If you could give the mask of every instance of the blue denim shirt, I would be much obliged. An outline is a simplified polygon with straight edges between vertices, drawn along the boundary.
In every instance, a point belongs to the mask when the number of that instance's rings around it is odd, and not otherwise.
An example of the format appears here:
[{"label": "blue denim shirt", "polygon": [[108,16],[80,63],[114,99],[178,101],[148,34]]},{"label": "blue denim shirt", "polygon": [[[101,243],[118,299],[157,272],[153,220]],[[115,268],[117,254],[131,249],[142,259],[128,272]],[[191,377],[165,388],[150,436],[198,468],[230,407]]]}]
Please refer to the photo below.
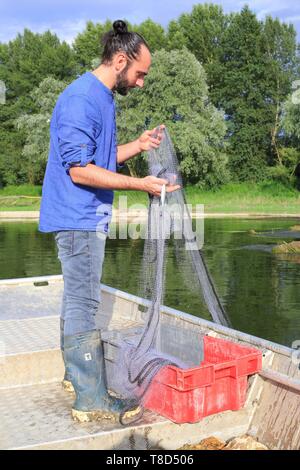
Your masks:
[{"label": "blue denim shirt", "polygon": [[107,232],[112,213],[113,191],[104,189],[100,189],[73,183],[68,170],[74,165],[85,166],[90,163],[115,172],[117,165],[117,156],[115,106],[113,93],[95,76],[90,72],[86,72],[68,86],[60,95],[54,109],[50,125],[50,143],[49,156],[43,183],[39,225],[39,231],[44,232],[51,232],[63,230],[85,230],[94,231],[98,230]]}]

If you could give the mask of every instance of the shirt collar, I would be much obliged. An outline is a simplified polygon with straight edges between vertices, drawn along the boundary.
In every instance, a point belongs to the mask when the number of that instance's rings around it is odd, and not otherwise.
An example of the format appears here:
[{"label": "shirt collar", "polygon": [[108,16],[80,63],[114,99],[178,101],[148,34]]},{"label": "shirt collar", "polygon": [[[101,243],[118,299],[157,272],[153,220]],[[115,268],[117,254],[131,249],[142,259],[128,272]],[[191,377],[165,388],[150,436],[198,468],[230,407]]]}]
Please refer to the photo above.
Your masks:
[{"label": "shirt collar", "polygon": [[102,90],[108,94],[113,98],[114,98],[114,94],[111,89],[110,89],[105,85],[103,83],[99,78],[95,76],[92,72],[89,71],[85,73],[89,74],[93,79],[95,79],[102,89]]}]

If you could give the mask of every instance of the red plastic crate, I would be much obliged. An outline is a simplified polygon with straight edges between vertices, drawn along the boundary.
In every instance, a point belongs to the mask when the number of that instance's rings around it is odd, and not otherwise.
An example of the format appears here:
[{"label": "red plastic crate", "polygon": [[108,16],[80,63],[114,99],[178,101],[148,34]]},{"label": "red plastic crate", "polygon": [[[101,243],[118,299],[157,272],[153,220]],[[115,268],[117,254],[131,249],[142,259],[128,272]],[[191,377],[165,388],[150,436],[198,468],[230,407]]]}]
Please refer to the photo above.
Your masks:
[{"label": "red plastic crate", "polygon": [[227,410],[238,410],[245,404],[248,376],[257,372],[262,368],[262,352],[254,348],[245,347],[229,341],[208,336],[204,336],[204,359],[198,367],[187,369],[182,369],[172,366],[165,367],[155,376],[144,398],[144,404],[145,408],[152,410],[177,423],[192,423],[200,421],[203,417]]}]

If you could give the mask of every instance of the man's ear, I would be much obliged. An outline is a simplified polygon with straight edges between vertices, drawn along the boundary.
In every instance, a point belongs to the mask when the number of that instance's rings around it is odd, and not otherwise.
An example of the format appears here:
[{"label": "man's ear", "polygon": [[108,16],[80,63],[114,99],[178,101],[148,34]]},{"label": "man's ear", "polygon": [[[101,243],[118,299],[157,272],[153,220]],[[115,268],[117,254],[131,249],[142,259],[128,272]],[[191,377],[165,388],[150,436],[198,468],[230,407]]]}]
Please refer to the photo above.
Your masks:
[{"label": "man's ear", "polygon": [[128,60],[126,53],[120,52],[115,55],[114,64],[115,68],[117,72],[122,72],[125,68],[127,66]]}]

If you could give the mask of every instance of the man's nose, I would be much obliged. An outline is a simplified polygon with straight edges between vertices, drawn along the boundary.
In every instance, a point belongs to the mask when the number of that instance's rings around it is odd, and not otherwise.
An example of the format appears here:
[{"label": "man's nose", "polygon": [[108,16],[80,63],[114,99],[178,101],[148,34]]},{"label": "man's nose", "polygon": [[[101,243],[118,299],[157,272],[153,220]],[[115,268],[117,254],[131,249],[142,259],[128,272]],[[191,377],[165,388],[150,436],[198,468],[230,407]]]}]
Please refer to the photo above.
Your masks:
[{"label": "man's nose", "polygon": [[144,79],[138,79],[136,82],[136,86],[142,88],[144,85]]}]

